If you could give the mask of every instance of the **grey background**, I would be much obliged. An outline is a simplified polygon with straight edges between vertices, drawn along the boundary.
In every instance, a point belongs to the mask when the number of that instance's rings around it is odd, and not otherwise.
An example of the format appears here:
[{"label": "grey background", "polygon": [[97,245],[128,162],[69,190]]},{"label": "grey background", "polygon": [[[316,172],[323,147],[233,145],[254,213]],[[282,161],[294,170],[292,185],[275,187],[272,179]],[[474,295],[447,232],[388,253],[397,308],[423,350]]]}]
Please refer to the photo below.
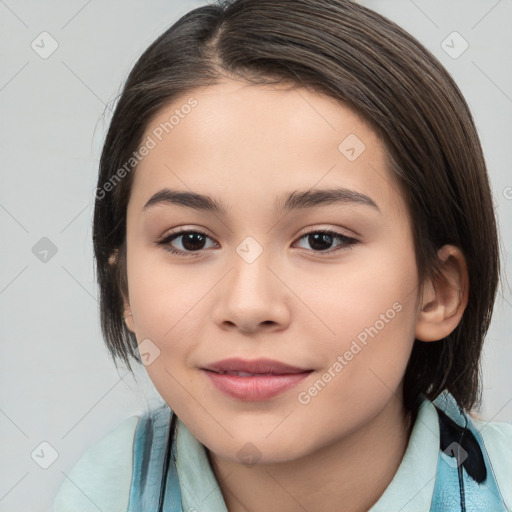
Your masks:
[{"label": "grey background", "polygon": [[[155,404],[159,399],[142,368],[137,380],[112,363],[100,336],[91,239],[91,228],[98,157],[110,116],[109,109],[136,58],[150,42],[183,14],[204,2],[187,0],[121,1],[41,1],[0,0],[0,110],[1,177],[0,190],[1,265],[0,272],[1,357],[0,386],[0,511],[49,511],[57,489],[83,452],[125,418]],[[455,78],[473,111],[489,167],[501,231],[504,280],[483,357],[484,399],[481,414],[484,418],[512,422],[512,347],[507,322],[512,312],[511,290],[506,276],[510,274],[512,203],[512,30],[512,0],[368,0],[361,3],[378,10],[411,32],[441,60]],[[33,41],[48,51],[53,41],[39,34],[46,30],[59,46],[46,60],[31,47]],[[57,253],[37,253],[49,245],[40,239],[47,236]],[[59,455],[46,470],[39,466],[51,463],[52,449],[40,443],[48,442]],[[465,52],[453,58],[463,49],[464,39],[470,45]]]}]

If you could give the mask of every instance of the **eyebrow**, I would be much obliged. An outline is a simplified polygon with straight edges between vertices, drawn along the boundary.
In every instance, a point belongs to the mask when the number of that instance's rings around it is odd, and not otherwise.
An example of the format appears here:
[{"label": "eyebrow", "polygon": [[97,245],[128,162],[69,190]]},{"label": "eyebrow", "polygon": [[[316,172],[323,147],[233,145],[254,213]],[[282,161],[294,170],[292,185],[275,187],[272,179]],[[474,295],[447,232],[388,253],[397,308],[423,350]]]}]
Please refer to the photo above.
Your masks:
[{"label": "eyebrow", "polygon": [[[277,199],[275,205],[276,213],[284,213],[292,210],[310,208],[335,204],[348,204],[369,206],[381,213],[380,209],[373,199],[366,195],[356,191],[340,187],[325,189],[314,189],[302,191],[293,191]],[[143,212],[156,205],[165,204],[183,206],[197,210],[214,213],[226,216],[229,209],[225,203],[209,195],[205,195],[193,192],[174,190],[164,188],[154,194],[144,205]]]}]

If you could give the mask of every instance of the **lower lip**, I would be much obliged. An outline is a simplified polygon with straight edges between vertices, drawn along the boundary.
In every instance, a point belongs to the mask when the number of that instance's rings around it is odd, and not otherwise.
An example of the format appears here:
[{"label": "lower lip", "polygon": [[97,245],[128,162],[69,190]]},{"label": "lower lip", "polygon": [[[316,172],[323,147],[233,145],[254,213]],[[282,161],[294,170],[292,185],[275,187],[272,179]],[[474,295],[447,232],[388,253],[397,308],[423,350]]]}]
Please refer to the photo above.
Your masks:
[{"label": "lower lip", "polygon": [[259,375],[244,377],[226,374],[221,374],[206,370],[204,371],[215,387],[227,395],[241,400],[254,401],[269,399],[294,387],[306,378],[311,372],[277,375]]}]

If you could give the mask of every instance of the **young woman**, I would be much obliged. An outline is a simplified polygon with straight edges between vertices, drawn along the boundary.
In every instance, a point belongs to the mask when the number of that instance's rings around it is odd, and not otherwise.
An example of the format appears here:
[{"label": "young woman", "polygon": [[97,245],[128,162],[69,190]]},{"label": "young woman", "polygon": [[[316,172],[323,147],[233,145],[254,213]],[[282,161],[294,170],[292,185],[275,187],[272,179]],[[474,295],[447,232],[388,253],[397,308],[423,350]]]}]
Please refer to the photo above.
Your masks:
[{"label": "young woman", "polygon": [[419,42],[389,20],[349,0],[233,0],[192,10],[149,46],[132,69],[114,113],[101,158],[94,219],[94,244],[101,299],[101,321],[106,343],[115,359],[142,361],[165,405],[143,416],[130,418],[85,454],[57,495],[55,511],[192,511],[222,512],[363,511],[504,511],[512,509],[512,425],[477,421],[469,413],[479,398],[479,358],[491,317],[499,275],[498,244],[492,197],[479,139],[467,104],[446,70]]}]

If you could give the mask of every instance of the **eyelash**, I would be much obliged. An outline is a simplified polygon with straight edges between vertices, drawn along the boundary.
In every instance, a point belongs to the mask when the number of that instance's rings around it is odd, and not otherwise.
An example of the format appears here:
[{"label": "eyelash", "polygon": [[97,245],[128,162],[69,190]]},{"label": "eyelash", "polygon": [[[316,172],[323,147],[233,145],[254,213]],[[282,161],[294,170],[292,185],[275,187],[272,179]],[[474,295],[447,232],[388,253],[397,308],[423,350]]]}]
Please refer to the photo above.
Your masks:
[{"label": "eyelash", "polygon": [[[351,250],[353,245],[357,244],[358,240],[347,236],[332,230],[316,230],[305,233],[299,237],[297,241],[301,240],[309,235],[318,233],[330,235],[338,239],[342,242],[337,249],[321,251],[312,251],[312,252],[321,256],[328,254],[332,254],[341,250]],[[194,256],[205,249],[200,249],[196,251],[185,251],[174,249],[169,245],[171,241],[183,235],[192,233],[201,235],[211,239],[207,234],[197,229],[192,230],[183,230],[172,233],[155,243],[159,246],[163,246],[165,250],[171,253],[188,257]]]}]

